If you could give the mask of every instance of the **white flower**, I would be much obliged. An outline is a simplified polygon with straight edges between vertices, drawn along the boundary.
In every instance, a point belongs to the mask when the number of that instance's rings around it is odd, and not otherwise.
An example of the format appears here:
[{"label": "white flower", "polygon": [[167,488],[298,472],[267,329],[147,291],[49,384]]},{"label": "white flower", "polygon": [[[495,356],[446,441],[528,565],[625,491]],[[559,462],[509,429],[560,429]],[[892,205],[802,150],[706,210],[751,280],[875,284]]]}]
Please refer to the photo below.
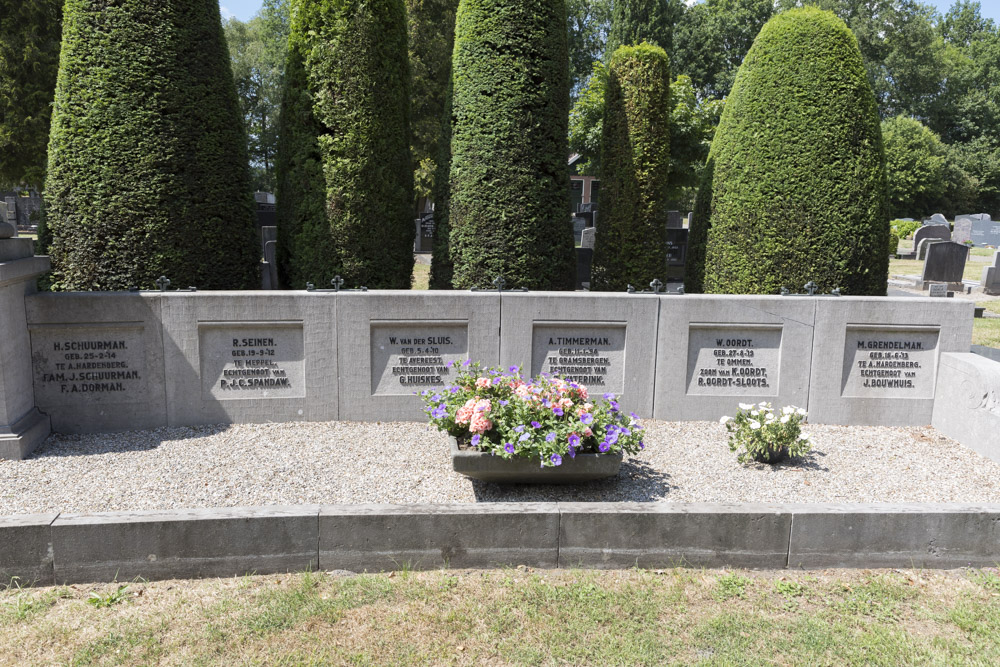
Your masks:
[{"label": "white flower", "polygon": [[764,408],[768,407],[768,403],[766,402],[762,402],[757,405],[761,408]]},{"label": "white flower", "polygon": [[756,430],[761,428],[761,423],[755,420],[749,420],[749,425],[752,430]]},{"label": "white flower", "polygon": [[748,404],[740,403],[738,407],[742,410],[749,410],[753,408],[754,407],[752,404]]},{"label": "white flower", "polygon": [[794,406],[786,406],[782,408],[782,414],[789,415],[794,413],[796,409]]},{"label": "white flower", "polygon": [[724,416],[720,418],[719,423],[723,425],[727,423],[731,418],[728,416]]},{"label": "white flower", "polygon": [[780,423],[785,424],[790,420],[790,415],[786,414],[781,417],[780,422]]},{"label": "white flower", "polygon": [[801,408],[797,408],[796,411],[796,413],[802,416],[804,416],[807,414],[805,410]]},{"label": "white flower", "polygon": [[767,413],[766,416],[766,420],[769,422],[771,422],[775,420],[775,416],[773,414],[769,413]]},{"label": "white flower", "polygon": [[800,433],[798,439],[803,441],[807,441],[808,440],[810,436],[809,435],[804,433]]},{"label": "white flower", "polygon": [[751,416],[757,416],[759,415],[759,411],[757,410],[751,410],[750,413]]}]

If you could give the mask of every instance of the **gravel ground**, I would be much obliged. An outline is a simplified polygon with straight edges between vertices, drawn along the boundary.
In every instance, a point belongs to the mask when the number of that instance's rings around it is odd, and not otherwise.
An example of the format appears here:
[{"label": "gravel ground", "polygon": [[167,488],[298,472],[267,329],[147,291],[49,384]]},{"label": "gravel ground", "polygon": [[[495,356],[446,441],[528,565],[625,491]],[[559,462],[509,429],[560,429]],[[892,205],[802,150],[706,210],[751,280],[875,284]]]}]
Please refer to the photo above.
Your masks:
[{"label": "gravel ground", "polygon": [[761,464],[738,464],[727,446],[725,429],[715,422],[668,422],[647,420],[647,448],[640,456],[627,459],[618,478],[575,486],[503,486],[471,481],[451,471],[446,437],[423,424],[337,422],[215,426],[92,435],[52,435],[30,460],[0,462],[0,515],[61,511],[77,512],[334,503],[422,503],[507,501],[827,502],[1000,502],[1000,466],[928,428],[907,428],[807,425],[814,447],[808,456],[772,467]]}]

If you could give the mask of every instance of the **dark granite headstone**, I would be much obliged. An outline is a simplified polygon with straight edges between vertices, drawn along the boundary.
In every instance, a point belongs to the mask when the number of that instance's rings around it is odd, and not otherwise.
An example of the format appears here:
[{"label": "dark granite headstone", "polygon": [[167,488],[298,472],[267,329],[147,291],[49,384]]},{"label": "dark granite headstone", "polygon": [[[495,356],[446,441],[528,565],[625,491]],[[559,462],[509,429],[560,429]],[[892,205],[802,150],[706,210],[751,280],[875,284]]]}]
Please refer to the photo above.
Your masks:
[{"label": "dark granite headstone", "polygon": [[682,228],[680,229],[667,229],[667,252],[666,256],[667,268],[666,274],[668,278],[672,278],[683,277],[685,264],[689,230]]},{"label": "dark granite headstone", "polygon": [[581,247],[576,249],[576,271],[575,290],[589,289],[591,280],[591,274],[593,254],[593,248],[587,248]]},{"label": "dark granite headstone", "polygon": [[914,232],[913,241],[913,245],[914,249],[919,248],[920,242],[928,238],[947,240],[951,240],[951,235],[950,228],[946,225],[930,225],[919,228]]},{"label": "dark granite headstone", "polygon": [[597,202],[588,202],[586,203],[581,203],[579,213],[592,213],[597,211]]},{"label": "dark granite headstone", "polygon": [[683,227],[683,220],[681,215],[679,211],[667,211],[667,229],[679,229]]},{"label": "dark granite headstone", "polygon": [[917,260],[924,260],[926,257],[928,246],[938,243],[945,243],[950,242],[944,239],[932,238],[923,238],[920,242],[915,251]]},{"label": "dark granite headstone", "polygon": [[582,217],[575,216],[572,219],[575,244],[578,245],[581,243],[582,233],[587,226],[587,220]]},{"label": "dark granite headstone", "polygon": [[967,258],[969,254],[969,248],[963,244],[948,242],[932,244],[928,249],[926,260],[923,267],[922,280],[925,285],[929,282],[942,282],[954,284],[961,284],[963,277]]},{"label": "dark granite headstone", "polygon": [[433,214],[428,214],[420,218],[415,219],[415,239],[414,250],[418,253],[427,253],[432,252],[433,246],[434,223]]}]

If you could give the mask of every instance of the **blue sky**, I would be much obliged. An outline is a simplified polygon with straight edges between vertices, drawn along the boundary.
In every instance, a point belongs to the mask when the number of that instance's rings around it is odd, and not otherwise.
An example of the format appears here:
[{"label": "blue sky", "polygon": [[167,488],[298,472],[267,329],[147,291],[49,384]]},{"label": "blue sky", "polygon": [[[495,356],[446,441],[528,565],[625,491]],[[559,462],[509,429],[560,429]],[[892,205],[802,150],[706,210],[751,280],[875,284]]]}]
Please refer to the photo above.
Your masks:
[{"label": "blue sky", "polygon": [[[250,19],[259,9],[261,5],[261,0],[220,0],[223,18],[234,16],[243,21]],[[1000,23],[1000,0],[980,0],[982,15],[993,19]],[[953,4],[953,0],[922,0],[935,6],[943,13]]]}]

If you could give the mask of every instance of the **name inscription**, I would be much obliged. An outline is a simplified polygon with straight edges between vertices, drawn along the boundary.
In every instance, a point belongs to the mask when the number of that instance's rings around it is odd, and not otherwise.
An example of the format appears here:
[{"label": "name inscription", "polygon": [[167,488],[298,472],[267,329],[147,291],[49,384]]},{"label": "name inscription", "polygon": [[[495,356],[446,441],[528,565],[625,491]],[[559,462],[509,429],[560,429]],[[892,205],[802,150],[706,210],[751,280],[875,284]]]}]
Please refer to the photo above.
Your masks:
[{"label": "name inscription", "polygon": [[98,402],[131,403],[146,399],[145,353],[141,327],[108,328],[84,327],[44,326],[31,330],[34,389],[37,401],[42,405],[90,404]]},{"label": "name inscription", "polygon": [[884,330],[856,327],[848,327],[845,346],[844,372],[842,394],[849,397],[918,398],[932,398],[938,330],[893,328]]},{"label": "name inscription", "polygon": [[296,398],[305,396],[302,325],[298,323],[201,323],[199,329],[203,397],[219,400],[262,398]]},{"label": "name inscription", "polygon": [[687,394],[692,395],[742,396],[776,396],[778,392],[778,375],[780,366],[781,326],[704,326],[692,325],[689,331]]},{"label": "name inscription", "polygon": [[559,323],[536,323],[533,332],[532,357],[532,376],[546,372],[583,385],[618,394],[624,391],[625,324]]},{"label": "name inscription", "polygon": [[373,322],[371,329],[371,353],[372,357],[371,376],[373,395],[406,395],[431,387],[439,387],[448,383],[458,372],[457,366],[468,358],[468,328],[466,323],[405,323]]}]

